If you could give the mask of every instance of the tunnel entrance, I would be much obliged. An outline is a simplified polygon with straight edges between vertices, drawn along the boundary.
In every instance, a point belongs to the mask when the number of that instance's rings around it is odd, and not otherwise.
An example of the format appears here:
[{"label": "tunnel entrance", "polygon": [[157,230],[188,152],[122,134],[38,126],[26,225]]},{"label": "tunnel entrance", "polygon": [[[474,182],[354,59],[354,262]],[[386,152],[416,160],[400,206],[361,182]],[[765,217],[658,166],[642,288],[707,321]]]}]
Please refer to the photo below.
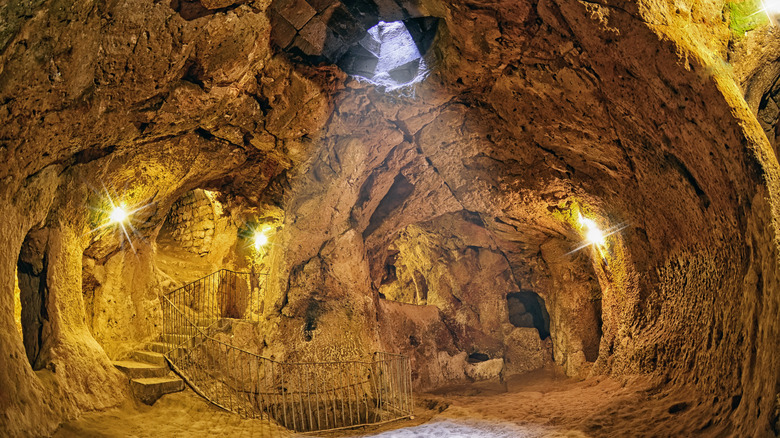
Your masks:
[{"label": "tunnel entrance", "polygon": [[550,319],[544,301],[539,295],[532,291],[523,290],[519,292],[515,292],[507,294],[507,303],[510,323],[517,327],[536,328],[539,333],[540,339],[545,339],[550,336],[549,325]]},{"label": "tunnel entrance", "polygon": [[[245,223],[240,230],[235,218],[235,209],[239,209],[224,193],[198,188],[185,193],[173,203],[164,221],[156,240],[155,266],[171,280],[168,286],[174,295],[178,293],[186,295],[186,305],[200,312],[206,308],[221,317],[238,319],[247,317],[246,312],[251,310],[255,316],[261,311],[262,303],[258,297],[267,277],[266,273],[253,264],[256,260],[252,255],[260,251],[248,238],[253,238],[259,233],[251,232]],[[225,269],[226,265],[241,273]],[[244,271],[253,271],[251,276]]]},{"label": "tunnel entrance", "polygon": [[235,231],[225,219],[224,205],[217,199],[221,193],[198,188],[185,193],[173,203],[164,221],[156,240],[155,266],[172,280],[170,289],[192,282],[210,275],[221,267],[222,259],[235,243]]},{"label": "tunnel entrance", "polygon": [[17,263],[17,278],[20,310],[19,323],[21,327],[23,343],[28,360],[34,371],[43,368],[43,364],[39,360],[43,343],[43,330],[44,322],[48,320],[47,304],[48,290],[46,281],[47,267],[48,262],[45,250],[48,238],[48,232],[44,229],[40,229],[29,232],[23,243]]}]

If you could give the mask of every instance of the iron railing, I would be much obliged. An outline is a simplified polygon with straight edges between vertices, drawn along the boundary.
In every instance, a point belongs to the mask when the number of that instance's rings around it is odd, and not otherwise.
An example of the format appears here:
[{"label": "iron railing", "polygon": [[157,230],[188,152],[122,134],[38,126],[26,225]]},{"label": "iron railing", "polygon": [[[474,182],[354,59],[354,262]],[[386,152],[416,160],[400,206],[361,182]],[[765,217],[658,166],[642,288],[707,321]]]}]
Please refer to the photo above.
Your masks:
[{"label": "iron railing", "polygon": [[[261,291],[264,289],[268,274],[244,273],[222,269],[216,272],[187,284],[171,292],[165,294],[165,298],[183,313],[184,317],[195,325],[204,328],[212,326],[216,322],[226,319],[237,319],[258,322],[262,311],[262,302]],[[185,322],[174,320],[166,321],[165,317],[175,317],[176,315],[163,312],[163,326],[186,328]],[[194,336],[194,332],[185,333]],[[166,330],[162,333],[173,333]]]},{"label": "iron railing", "polygon": [[226,318],[257,320],[250,310],[252,300],[221,298],[221,291],[241,296],[240,287],[219,287],[220,283],[240,284],[242,277],[249,288],[250,299],[255,288],[251,285],[265,283],[252,280],[250,275],[222,270],[202,280],[223,272],[235,274],[204,281],[198,280],[161,298],[163,310],[163,341],[167,343],[167,358],[175,370],[201,395],[220,407],[237,413],[244,417],[268,419],[296,432],[322,431],[383,423],[411,416],[413,411],[410,362],[407,356],[383,352],[375,353],[370,361],[282,362],[270,359],[231,345],[219,339],[217,334]]}]

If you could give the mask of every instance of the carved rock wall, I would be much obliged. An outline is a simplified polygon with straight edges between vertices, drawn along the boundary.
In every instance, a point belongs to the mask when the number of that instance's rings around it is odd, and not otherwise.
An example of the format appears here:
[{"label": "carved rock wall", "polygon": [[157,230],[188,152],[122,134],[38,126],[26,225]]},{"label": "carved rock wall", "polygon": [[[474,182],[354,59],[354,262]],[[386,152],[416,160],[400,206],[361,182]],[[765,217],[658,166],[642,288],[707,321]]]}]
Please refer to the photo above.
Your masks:
[{"label": "carved rock wall", "polygon": [[[62,419],[121,403],[128,389],[107,359],[155,333],[155,296],[165,286],[156,272],[155,242],[172,203],[197,187],[218,189],[260,217],[270,210],[285,212],[267,259],[273,274],[264,301],[264,323],[254,335],[260,353],[295,360],[365,357],[378,348],[406,352],[413,358],[418,386],[428,388],[538,366],[549,354],[572,375],[652,373],[675,385],[694,385],[691,402],[712,413],[711,433],[758,437],[777,427],[778,337],[777,219],[780,215],[778,162],[762,128],[732,74],[722,67],[729,35],[714,1],[690,9],[670,2],[602,4],[564,0],[423,2],[426,14],[442,19],[432,51],[437,62],[426,82],[389,94],[348,78],[334,66],[294,63],[270,45],[269,2],[146,2],[129,0],[109,3],[30,2],[3,9],[8,26],[0,30],[0,204],[0,347],[1,429],[13,434],[49,434]],[[24,239],[32,229],[47,229],[47,314],[35,373],[14,322],[14,278]],[[548,303],[551,348],[508,322],[507,292],[534,290]],[[145,206],[133,216],[133,235],[105,225],[103,186],[130,206]],[[578,248],[583,238],[575,213],[589,214],[603,229],[622,228],[601,247]],[[387,259],[397,251],[396,282],[387,283]],[[474,353],[486,354],[491,360],[468,363]],[[382,300],[380,293],[418,305]]]}]

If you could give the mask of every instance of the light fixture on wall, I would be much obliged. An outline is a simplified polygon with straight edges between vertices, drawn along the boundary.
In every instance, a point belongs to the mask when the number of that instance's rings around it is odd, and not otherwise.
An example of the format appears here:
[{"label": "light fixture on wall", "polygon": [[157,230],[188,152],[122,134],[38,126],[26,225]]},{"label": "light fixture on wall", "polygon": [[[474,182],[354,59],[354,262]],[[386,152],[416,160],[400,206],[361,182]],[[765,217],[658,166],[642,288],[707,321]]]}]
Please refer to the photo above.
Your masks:
[{"label": "light fixture on wall", "polygon": [[593,246],[603,258],[612,253],[607,241],[607,237],[619,232],[628,226],[625,222],[603,230],[598,226],[595,220],[585,217],[580,212],[576,212],[578,220],[579,230],[584,239],[579,245],[567,254],[572,254],[589,246]]},{"label": "light fixture on wall", "polygon": [[265,233],[269,230],[266,228],[262,228],[264,229],[255,231],[254,238],[254,244],[255,250],[259,251],[262,248],[268,243],[268,237]]},{"label": "light fixture on wall", "polygon": [[588,218],[584,218],[580,213],[579,220],[580,224],[585,231],[585,236],[588,241],[592,244],[599,245],[605,245],[605,235],[593,220]]},{"label": "light fixture on wall", "polygon": [[119,224],[127,222],[129,218],[129,214],[126,210],[123,204],[114,207],[109,216],[110,223],[114,223]]},{"label": "light fixture on wall", "polygon": [[764,11],[769,19],[771,25],[775,25],[775,19],[780,15],[780,0],[762,0],[761,3]]},{"label": "light fixture on wall", "polygon": [[121,230],[121,235],[124,237],[134,253],[137,252],[130,236],[131,232],[137,234],[131,222],[131,216],[136,210],[129,211],[124,203],[115,204],[113,200],[109,198],[109,202],[111,206],[111,210],[109,211],[108,222],[103,226],[116,226],[116,230]]},{"label": "light fixture on wall", "polygon": [[124,201],[118,202],[117,198],[120,197],[126,200],[132,197],[126,195],[118,196],[112,196],[111,192],[104,186],[103,193],[98,193],[98,197],[89,208],[93,213],[89,221],[91,228],[88,233],[94,234],[93,239],[99,239],[103,237],[103,230],[112,230],[118,234],[121,246],[128,244],[135,254],[136,250],[131,236],[142,240],[145,238],[135,229],[134,224],[140,221],[138,213],[155,204],[142,202],[129,204]]}]

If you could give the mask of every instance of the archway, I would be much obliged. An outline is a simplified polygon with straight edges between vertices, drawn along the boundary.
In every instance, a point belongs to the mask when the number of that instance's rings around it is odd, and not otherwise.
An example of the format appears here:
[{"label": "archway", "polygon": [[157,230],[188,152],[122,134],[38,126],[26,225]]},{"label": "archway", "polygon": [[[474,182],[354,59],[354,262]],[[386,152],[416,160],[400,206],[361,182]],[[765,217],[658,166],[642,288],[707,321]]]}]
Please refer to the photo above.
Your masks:
[{"label": "archway", "polygon": [[[228,200],[223,193],[198,188],[185,193],[171,205],[156,240],[155,266],[170,280],[166,293],[181,288],[182,294],[187,296],[187,305],[200,309],[209,307],[222,318],[244,318],[253,291],[247,277],[240,273],[251,270],[252,265],[252,245],[248,242],[247,227],[243,221],[233,216],[237,207],[222,203]],[[259,311],[260,305],[256,297],[252,307],[255,312]]]},{"label": "archway", "polygon": [[20,322],[23,342],[28,360],[34,371],[43,368],[40,358],[44,343],[43,332],[44,324],[49,319],[47,307],[48,292],[46,275],[48,262],[46,252],[48,233],[46,229],[38,229],[30,232],[24,240],[17,263],[17,279],[19,292],[20,316]]}]

